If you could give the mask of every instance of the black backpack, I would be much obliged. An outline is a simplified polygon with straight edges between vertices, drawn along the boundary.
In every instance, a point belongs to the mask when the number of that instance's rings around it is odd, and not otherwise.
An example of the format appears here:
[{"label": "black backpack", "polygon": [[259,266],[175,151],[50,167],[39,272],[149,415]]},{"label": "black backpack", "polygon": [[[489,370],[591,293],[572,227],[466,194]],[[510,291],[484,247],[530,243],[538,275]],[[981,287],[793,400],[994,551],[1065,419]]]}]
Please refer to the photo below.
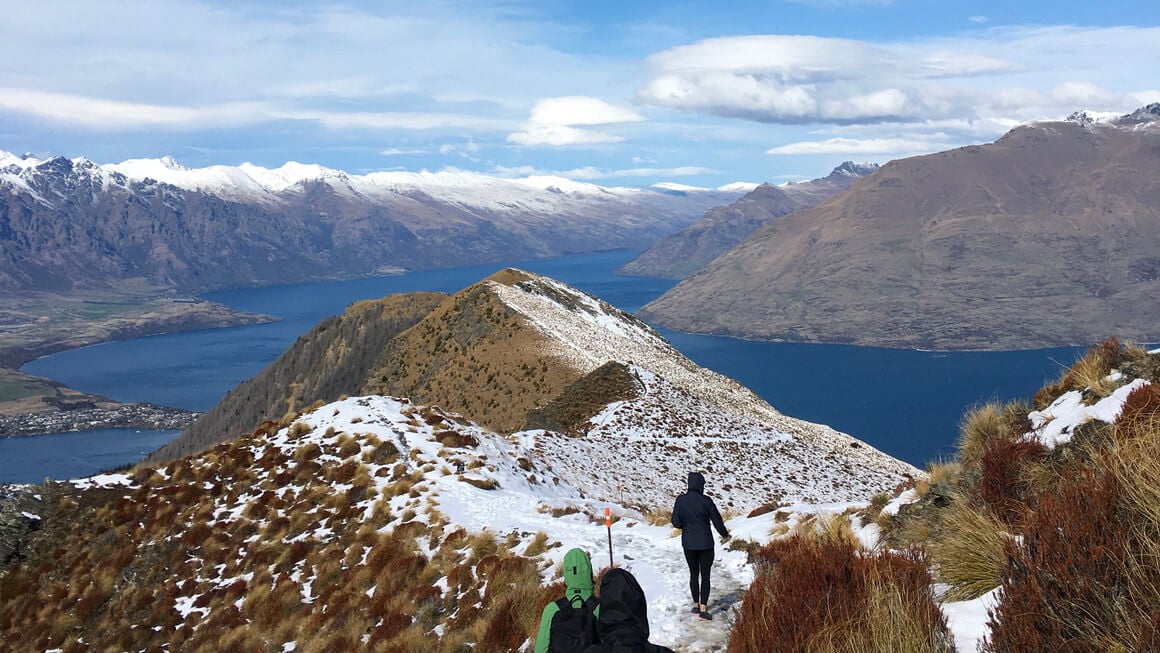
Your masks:
[{"label": "black backpack", "polygon": [[597,630],[597,622],[595,611],[599,600],[594,596],[590,596],[587,600],[575,605],[566,598],[561,598],[556,601],[558,610],[552,618],[550,628],[549,653],[578,653],[590,645],[600,642]]}]

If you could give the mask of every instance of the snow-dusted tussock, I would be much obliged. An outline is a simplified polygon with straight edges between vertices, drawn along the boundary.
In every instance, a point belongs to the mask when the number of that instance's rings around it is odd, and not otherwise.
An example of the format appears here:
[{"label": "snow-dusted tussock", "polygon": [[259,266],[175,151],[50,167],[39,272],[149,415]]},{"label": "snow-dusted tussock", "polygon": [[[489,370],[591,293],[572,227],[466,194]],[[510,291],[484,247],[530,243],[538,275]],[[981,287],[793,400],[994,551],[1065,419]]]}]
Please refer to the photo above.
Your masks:
[{"label": "snow-dusted tussock", "polygon": [[[1083,393],[1077,390],[1068,391],[1059,397],[1050,405],[1041,411],[1031,411],[1028,416],[1033,428],[1024,437],[1029,440],[1035,440],[1049,448],[1053,448],[1070,441],[1075,430],[1084,424],[1094,420],[1112,424],[1118,418],[1129,394],[1138,388],[1150,384],[1146,379],[1135,379],[1117,388],[1109,395],[1090,405],[1084,403]],[[1119,381],[1118,373],[1108,377],[1111,382]]]}]

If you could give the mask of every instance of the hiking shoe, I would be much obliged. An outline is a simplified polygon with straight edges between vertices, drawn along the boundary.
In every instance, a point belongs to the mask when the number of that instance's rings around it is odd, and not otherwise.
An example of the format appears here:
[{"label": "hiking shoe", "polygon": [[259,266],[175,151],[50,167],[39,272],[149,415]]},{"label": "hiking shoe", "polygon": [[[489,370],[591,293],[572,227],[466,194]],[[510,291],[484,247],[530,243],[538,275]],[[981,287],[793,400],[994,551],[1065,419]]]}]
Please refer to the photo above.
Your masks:
[{"label": "hiking shoe", "polygon": [[692,615],[693,614],[698,614],[700,613],[700,609],[698,605],[694,605],[691,610]]},{"label": "hiking shoe", "polygon": [[707,611],[698,611],[697,615],[698,615],[699,619],[703,621],[711,621],[713,618],[712,614]]}]

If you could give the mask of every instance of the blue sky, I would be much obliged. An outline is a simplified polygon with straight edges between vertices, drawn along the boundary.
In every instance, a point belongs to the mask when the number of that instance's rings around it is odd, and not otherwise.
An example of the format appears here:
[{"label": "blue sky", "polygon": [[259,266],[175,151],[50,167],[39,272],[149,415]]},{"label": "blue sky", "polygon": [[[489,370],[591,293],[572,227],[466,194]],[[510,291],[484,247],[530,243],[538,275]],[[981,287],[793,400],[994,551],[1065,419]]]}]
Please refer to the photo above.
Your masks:
[{"label": "blue sky", "polygon": [[297,2],[146,0],[7,0],[0,5],[0,150],[87,157],[101,163],[170,154],[189,167],[248,162],[272,168],[292,160],[362,173],[378,170],[464,169],[502,176],[552,174],[605,185],[641,186],[663,181],[702,186],[818,177],[845,160],[878,161],[992,140],[1020,121],[1061,118],[1078,109],[1124,113],[1160,97],[1160,8],[1147,1],[764,0],[750,3],[531,0]]}]

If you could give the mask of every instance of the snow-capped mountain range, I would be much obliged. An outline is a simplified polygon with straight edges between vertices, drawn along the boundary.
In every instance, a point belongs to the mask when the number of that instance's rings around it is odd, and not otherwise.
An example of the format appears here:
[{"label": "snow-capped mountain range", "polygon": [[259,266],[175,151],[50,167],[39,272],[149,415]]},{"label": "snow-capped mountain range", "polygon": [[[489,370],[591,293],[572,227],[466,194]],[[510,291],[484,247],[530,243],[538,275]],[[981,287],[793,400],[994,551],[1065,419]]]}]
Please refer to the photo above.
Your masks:
[{"label": "snow-capped mountain range", "polygon": [[84,158],[39,158],[0,152],[0,287],[15,289],[108,285],[139,277],[152,285],[189,291],[371,274],[384,269],[438,267],[545,257],[615,248],[641,248],[690,224],[708,208],[734,200],[754,186],[741,183],[713,190],[666,185],[650,188],[605,187],[547,175],[510,179],[462,171],[349,173],[293,161],[273,170],[249,164],[188,169],[171,158],[130,160],[114,164],[98,164]]}]

